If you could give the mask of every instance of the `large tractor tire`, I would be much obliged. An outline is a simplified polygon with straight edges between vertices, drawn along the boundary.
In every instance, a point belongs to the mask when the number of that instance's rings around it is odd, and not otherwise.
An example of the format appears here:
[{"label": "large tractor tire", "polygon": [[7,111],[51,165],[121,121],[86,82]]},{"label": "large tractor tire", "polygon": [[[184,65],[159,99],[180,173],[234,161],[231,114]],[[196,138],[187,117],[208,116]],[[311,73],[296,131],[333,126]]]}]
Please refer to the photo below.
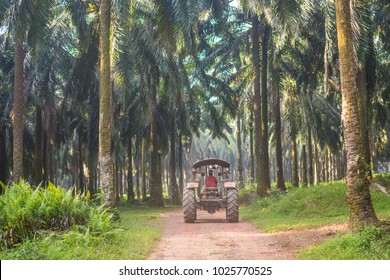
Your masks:
[{"label": "large tractor tire", "polygon": [[226,214],[226,218],[229,223],[237,223],[239,220],[239,212],[238,195],[238,191],[236,188],[232,188],[227,190],[227,197]]},{"label": "large tractor tire", "polygon": [[195,193],[194,189],[190,189],[186,188],[183,193],[183,205],[184,219],[185,223],[194,223],[196,219],[196,200]]}]

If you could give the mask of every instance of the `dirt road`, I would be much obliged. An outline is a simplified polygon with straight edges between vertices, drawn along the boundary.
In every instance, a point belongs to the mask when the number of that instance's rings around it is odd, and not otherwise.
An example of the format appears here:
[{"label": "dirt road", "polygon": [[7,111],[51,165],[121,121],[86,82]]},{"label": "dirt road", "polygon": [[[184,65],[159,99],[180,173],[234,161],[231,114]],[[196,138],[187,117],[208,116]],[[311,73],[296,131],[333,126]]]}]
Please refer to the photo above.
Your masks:
[{"label": "dirt road", "polygon": [[241,220],[237,223],[227,223],[225,219],[225,212],[221,211],[211,215],[204,211],[198,211],[198,220],[192,224],[188,224],[184,223],[181,209],[176,211],[164,213],[164,234],[159,244],[156,249],[148,259],[155,260],[257,260],[261,259],[266,260],[290,260],[297,259],[297,255],[299,250],[305,247],[313,245],[330,238],[334,237],[336,230],[345,230],[347,225],[337,225],[311,229],[286,231],[271,234],[262,232],[258,230],[250,224]]}]

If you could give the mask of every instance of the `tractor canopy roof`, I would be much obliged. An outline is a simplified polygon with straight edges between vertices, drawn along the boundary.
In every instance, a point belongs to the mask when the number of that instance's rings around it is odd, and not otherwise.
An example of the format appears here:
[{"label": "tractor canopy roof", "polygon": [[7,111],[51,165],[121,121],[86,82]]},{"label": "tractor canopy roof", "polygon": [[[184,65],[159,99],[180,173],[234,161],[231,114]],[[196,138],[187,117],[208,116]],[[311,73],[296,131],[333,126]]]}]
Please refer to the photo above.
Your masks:
[{"label": "tractor canopy roof", "polygon": [[214,165],[218,165],[225,168],[230,168],[230,163],[226,161],[219,159],[204,159],[197,162],[192,166],[194,170],[195,169],[198,168],[202,166]]}]

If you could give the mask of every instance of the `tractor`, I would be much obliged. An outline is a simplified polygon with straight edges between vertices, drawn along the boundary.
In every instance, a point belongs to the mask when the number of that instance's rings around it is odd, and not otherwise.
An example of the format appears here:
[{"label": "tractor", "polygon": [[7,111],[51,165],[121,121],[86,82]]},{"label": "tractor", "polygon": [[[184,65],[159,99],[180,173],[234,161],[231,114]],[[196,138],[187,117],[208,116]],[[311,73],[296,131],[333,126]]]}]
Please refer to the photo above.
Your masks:
[{"label": "tractor", "polygon": [[230,174],[230,163],[220,159],[206,159],[196,162],[192,167],[192,182],[189,182],[183,192],[183,205],[184,221],[187,223],[194,223],[197,218],[197,210],[204,210],[213,215],[217,211],[222,210],[226,210],[226,218],[227,222],[234,223],[238,222],[239,218],[238,191],[235,182],[231,181]]}]

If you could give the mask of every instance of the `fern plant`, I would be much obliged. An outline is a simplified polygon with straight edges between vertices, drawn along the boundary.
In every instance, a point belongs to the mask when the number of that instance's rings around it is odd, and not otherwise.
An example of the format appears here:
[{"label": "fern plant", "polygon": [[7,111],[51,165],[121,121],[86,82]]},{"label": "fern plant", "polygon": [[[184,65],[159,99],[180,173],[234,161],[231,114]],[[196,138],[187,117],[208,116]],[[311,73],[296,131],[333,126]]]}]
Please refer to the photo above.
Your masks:
[{"label": "fern plant", "polygon": [[43,188],[39,187],[34,189],[27,183],[22,181],[21,183],[10,186],[3,186],[5,193],[0,199],[0,249],[11,247],[21,242],[45,235],[45,233],[55,231],[64,231],[72,229],[77,229],[83,233],[87,232],[90,234],[99,234],[109,230],[112,218],[112,214],[107,212],[104,207],[91,205],[85,195],[72,195],[72,189],[68,190],[49,184],[47,188]]}]

